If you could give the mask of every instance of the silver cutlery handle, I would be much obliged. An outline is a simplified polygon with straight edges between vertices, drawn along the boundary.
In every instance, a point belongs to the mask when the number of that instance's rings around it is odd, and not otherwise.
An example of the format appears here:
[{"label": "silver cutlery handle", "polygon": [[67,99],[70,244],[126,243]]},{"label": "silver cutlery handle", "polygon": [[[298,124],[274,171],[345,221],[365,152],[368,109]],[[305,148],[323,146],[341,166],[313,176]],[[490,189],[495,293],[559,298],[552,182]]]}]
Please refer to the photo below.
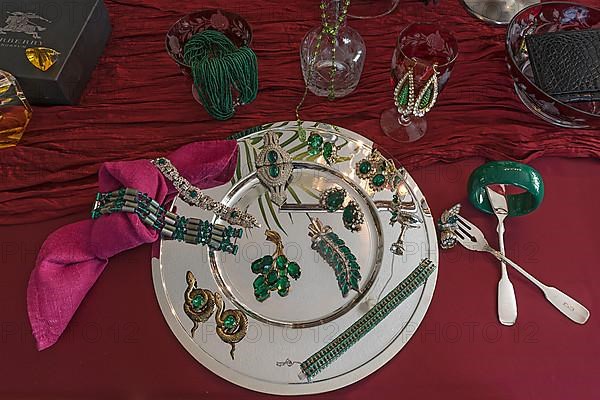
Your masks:
[{"label": "silver cutlery handle", "polygon": [[[500,321],[503,325],[512,326],[516,322],[517,316],[517,306],[514,288],[507,274],[506,265],[503,261],[500,261],[501,265],[501,277],[498,283],[498,316]],[[504,245],[504,218],[498,217],[498,224],[497,229],[499,240],[500,253],[505,254]]]},{"label": "silver cutlery handle", "polygon": [[487,250],[497,258],[512,267],[536,285],[544,294],[547,300],[556,308],[566,316],[573,321],[580,324],[586,323],[591,313],[581,304],[556,288],[547,286],[530,274],[517,264],[503,255],[499,252],[487,246]]}]

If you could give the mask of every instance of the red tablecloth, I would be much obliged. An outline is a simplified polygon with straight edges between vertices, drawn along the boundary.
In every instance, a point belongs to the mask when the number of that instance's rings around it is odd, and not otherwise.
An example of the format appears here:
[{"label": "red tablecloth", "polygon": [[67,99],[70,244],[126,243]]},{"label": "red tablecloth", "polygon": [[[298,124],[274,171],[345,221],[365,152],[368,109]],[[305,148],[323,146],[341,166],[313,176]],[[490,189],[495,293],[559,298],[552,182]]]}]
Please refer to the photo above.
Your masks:
[{"label": "red tablecloth", "polygon": [[[422,324],[406,347],[382,369],[357,384],[320,398],[362,399],[374,395],[392,398],[520,399],[597,399],[600,388],[597,374],[600,369],[600,272],[597,261],[600,257],[597,235],[600,218],[586,200],[599,196],[600,161],[594,160],[573,160],[547,158],[531,163],[545,176],[546,196],[541,207],[531,215],[507,220],[506,246],[508,254],[545,282],[557,286],[577,299],[591,311],[591,318],[585,326],[575,325],[545,301],[541,293],[525,280],[511,272],[519,307],[518,323],[513,327],[500,326],[496,316],[496,289],[499,269],[492,257],[458,248],[441,254],[438,282],[433,300]],[[259,395],[226,382],[200,365],[183,349],[164,321],[154,294],[150,270],[151,245],[146,245],[115,257],[81,306],[64,335],[55,346],[42,352],[36,352],[26,315],[25,287],[39,247],[47,234],[57,227],[88,215],[83,212],[79,215],[31,225],[0,227],[2,269],[4,274],[0,282],[0,346],[2,358],[0,365],[0,398],[121,398],[142,399],[255,398]],[[412,171],[436,215],[444,208],[458,201],[463,201],[465,214],[482,227],[490,239],[494,239],[495,219],[476,212],[466,201],[465,184],[470,172],[482,159],[469,159],[449,165],[436,164]]]},{"label": "red tablecloth", "polygon": [[[181,347],[164,322],[155,299],[150,274],[150,246],[144,246],[115,257],[82,306],[59,343],[47,351],[36,353],[26,316],[25,289],[38,250],[45,236],[60,225],[87,217],[96,186],[96,173],[100,162],[123,159],[150,158],[195,140],[220,137],[261,123],[294,119],[294,108],[303,91],[297,48],[304,33],[318,22],[317,1],[235,0],[178,3],[165,0],[107,1],[115,30],[79,107],[36,108],[31,126],[18,147],[0,151],[0,242],[0,258],[5,275],[0,280],[0,398],[64,398],[188,398],[233,396],[252,399],[257,395],[227,383],[197,364]],[[510,219],[507,225],[507,252],[543,279],[569,293],[591,309],[592,317],[586,326],[576,326],[548,305],[537,290],[515,275],[514,282],[519,303],[519,322],[514,328],[500,327],[496,320],[495,290],[499,270],[491,258],[457,249],[441,256],[439,281],[432,304],[415,337],[390,364],[363,381],[334,394],[346,398],[362,398],[374,394],[427,398],[530,399],[595,398],[600,390],[596,375],[600,367],[600,328],[596,317],[599,287],[597,231],[600,221],[595,209],[600,166],[594,159],[545,158],[533,162],[546,179],[546,198],[541,208],[529,217]],[[466,199],[465,185],[468,174],[482,159],[457,160],[469,156],[530,160],[541,155],[598,156],[598,132],[587,130],[568,131],[555,128],[532,116],[514,95],[504,61],[504,29],[486,25],[469,16],[455,0],[445,0],[434,8],[407,1],[393,15],[377,20],[351,22],[367,40],[367,61],[359,88],[354,95],[331,103],[310,95],[303,113],[304,119],[331,122],[365,134],[397,156],[407,165],[424,191],[435,214],[457,201]],[[189,88],[163,49],[164,32],[181,14],[198,8],[219,6],[245,15],[255,30],[253,46],[259,55],[261,91],[255,103],[241,109],[233,120],[215,123],[191,98]],[[411,20],[444,23],[457,33],[461,54],[451,80],[428,118],[431,130],[422,141],[401,146],[382,135],[378,121],[381,111],[392,104],[388,79],[391,55],[397,33]],[[491,238],[496,222],[465,207]]]},{"label": "red tablecloth", "polygon": [[[278,0],[243,0],[192,2],[175,2],[167,0],[106,0],[114,28],[112,36],[79,107],[36,108],[30,128],[17,148],[0,151],[0,224],[21,223],[77,212],[88,206],[96,187],[96,173],[101,162],[154,157],[192,141],[220,137],[267,122],[295,119],[294,110],[304,90],[299,61],[299,45],[304,33],[320,23],[318,0],[286,2]],[[516,98],[505,62],[505,28],[489,26],[467,14],[457,0],[442,0],[438,6],[426,6],[415,0],[404,1],[394,14],[380,19],[349,22],[364,36],[367,47],[366,65],[357,91],[350,96],[333,102],[310,96],[302,113],[303,119],[330,122],[363,133],[388,149],[408,167],[427,165],[437,160],[451,161],[467,156],[483,156],[496,159],[516,159],[528,161],[541,155],[600,156],[600,134],[591,130],[568,131],[551,126],[531,114]],[[191,89],[165,51],[164,36],[169,27],[183,14],[202,7],[222,7],[246,16],[254,31],[253,47],[259,58],[260,93],[256,101],[240,110],[235,118],[226,122],[212,121],[190,95]],[[433,111],[428,115],[429,131],[425,138],[410,145],[396,143],[382,134],[378,123],[382,110],[393,106],[392,89],[389,82],[391,58],[398,34],[407,23],[415,21],[440,23],[454,31],[459,42],[459,57],[452,76]],[[583,0],[590,5],[599,0]]]}]

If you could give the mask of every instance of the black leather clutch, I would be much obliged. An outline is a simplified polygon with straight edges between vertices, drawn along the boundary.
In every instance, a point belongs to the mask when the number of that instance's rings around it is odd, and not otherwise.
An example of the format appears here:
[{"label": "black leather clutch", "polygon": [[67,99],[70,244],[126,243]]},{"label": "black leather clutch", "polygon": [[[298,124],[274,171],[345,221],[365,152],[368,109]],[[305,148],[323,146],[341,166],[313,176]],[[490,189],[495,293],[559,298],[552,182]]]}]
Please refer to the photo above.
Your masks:
[{"label": "black leather clutch", "polygon": [[572,102],[600,100],[600,29],[592,30],[577,30],[553,32],[549,33],[527,35],[525,39],[536,85],[550,95],[564,102]]}]

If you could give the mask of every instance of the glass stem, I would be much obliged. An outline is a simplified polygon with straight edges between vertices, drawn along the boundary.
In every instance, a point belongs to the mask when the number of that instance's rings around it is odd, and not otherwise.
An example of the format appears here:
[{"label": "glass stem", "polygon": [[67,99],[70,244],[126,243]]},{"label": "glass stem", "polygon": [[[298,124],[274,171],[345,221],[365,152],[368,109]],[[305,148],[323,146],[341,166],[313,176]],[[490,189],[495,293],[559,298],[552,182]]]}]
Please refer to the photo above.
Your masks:
[{"label": "glass stem", "polygon": [[401,115],[398,119],[399,124],[403,126],[408,126],[410,125],[412,121],[411,121],[410,117],[403,115]]}]

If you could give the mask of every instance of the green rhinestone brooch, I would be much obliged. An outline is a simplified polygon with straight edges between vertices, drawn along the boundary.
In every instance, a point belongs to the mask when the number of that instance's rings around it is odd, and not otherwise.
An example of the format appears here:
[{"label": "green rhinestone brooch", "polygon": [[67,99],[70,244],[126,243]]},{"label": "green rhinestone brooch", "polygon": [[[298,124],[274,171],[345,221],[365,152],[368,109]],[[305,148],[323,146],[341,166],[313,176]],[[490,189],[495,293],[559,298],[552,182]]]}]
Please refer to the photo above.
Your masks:
[{"label": "green rhinestone brooch", "polygon": [[440,246],[444,249],[449,249],[455,246],[456,242],[456,237],[454,233],[457,227],[458,216],[460,212],[461,206],[459,203],[449,209],[444,211],[441,216],[438,225],[440,232]]},{"label": "green rhinestone brooch", "polygon": [[264,145],[256,159],[256,163],[257,175],[260,181],[268,189],[272,201],[279,206],[285,203],[287,187],[292,176],[292,172],[293,168],[290,155],[279,144],[279,137],[277,133],[273,131],[269,131],[265,133],[263,140]]},{"label": "green rhinestone brooch", "polygon": [[331,227],[325,225],[318,219],[311,220],[309,227],[309,235],[312,241],[312,249],[316,251],[334,270],[338,285],[343,297],[346,297],[351,289],[360,292],[359,283],[361,279],[359,264],[349,248],[341,238],[332,231]]},{"label": "green rhinestone brooch", "polygon": [[356,174],[360,179],[368,180],[368,184],[371,189],[376,192],[386,189],[394,190],[404,179],[405,175],[405,171],[403,168],[397,169],[392,161],[387,159],[377,150],[373,149],[369,156],[359,161],[355,166]]},{"label": "green rhinestone brooch", "polygon": [[267,255],[252,262],[251,267],[252,272],[258,275],[253,282],[255,299],[261,302],[270,297],[270,291],[276,291],[282,297],[288,296],[290,285],[290,278],[296,280],[300,278],[301,270],[298,263],[288,260],[284,253],[284,249],[280,235],[276,232],[272,230],[265,230],[266,239],[276,245],[276,251],[271,255]]},{"label": "green rhinestone brooch", "polygon": [[319,199],[319,206],[328,212],[335,212],[343,208],[342,218],[345,228],[353,232],[360,230],[362,225],[364,222],[364,215],[360,208],[359,204],[353,200],[349,200],[345,205],[347,194],[346,190],[338,186],[334,186],[322,192]]}]

